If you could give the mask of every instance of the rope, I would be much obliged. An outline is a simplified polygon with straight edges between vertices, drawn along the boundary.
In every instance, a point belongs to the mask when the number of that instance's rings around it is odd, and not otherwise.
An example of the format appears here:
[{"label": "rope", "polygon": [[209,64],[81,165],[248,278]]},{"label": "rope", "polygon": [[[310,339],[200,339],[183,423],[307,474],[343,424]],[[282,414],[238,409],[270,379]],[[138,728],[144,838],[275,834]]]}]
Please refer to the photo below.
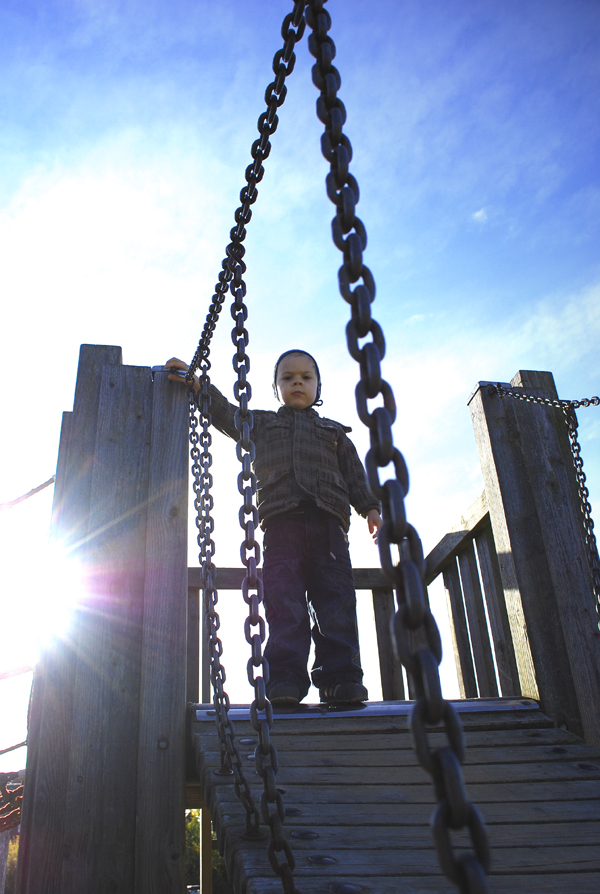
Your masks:
[{"label": "rope", "polygon": [[28,499],[46,488],[55,482],[55,476],[52,477],[40,485],[30,490],[30,491],[14,500],[6,502],[0,504],[0,510],[6,510],[11,508]]}]

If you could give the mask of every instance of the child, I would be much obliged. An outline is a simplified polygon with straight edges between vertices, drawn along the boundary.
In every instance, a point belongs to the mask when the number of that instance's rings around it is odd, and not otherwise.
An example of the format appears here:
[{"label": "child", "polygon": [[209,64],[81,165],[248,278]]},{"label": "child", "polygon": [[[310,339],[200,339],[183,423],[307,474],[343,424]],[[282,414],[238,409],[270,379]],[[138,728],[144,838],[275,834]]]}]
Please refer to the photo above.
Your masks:
[{"label": "child", "polygon": [[[310,684],[307,668],[311,637],[315,645],[315,660],[311,675],[323,703],[361,703],[369,697],[358,660],[356,602],[347,536],[350,520],[350,503],[366,520],[375,540],[381,523],[379,505],[368,489],[364,469],[354,446],[345,433],[351,429],[321,416],[312,407],[320,405],[321,380],[316,360],[304,350],[290,350],[281,355],[275,365],[273,387],[282,404],[278,412],[254,410],[255,469],[260,523],[264,531],[263,566],[264,604],[270,632],[264,654],[271,670],[267,693],[272,705],[294,707],[307,695]],[[239,436],[234,423],[235,407],[211,384],[211,417],[217,429],[236,440]],[[165,367],[186,370],[187,365],[173,357]],[[168,379],[182,381],[175,373]]]}]

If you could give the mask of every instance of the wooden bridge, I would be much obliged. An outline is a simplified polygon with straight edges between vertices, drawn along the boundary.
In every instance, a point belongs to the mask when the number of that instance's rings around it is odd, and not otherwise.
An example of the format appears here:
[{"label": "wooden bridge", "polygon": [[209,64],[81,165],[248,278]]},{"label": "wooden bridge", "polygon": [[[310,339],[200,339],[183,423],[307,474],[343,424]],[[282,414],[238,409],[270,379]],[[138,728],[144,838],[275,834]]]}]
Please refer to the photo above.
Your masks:
[{"label": "wooden bridge", "polygon": [[[265,857],[266,843],[243,838],[244,820],[229,777],[218,775],[218,747],[208,694],[198,638],[200,580],[196,569],[187,570],[187,407],[186,394],[146,368],[122,366],[120,348],[82,346],[73,413],[64,414],[57,473],[53,536],[86,569],[87,585],[77,609],[71,641],[50,644],[35,673],[30,717],[29,750],[18,872],[20,894],[172,894],[183,891],[183,824],[185,807],[203,806],[203,893],[210,892],[210,815],[236,894],[281,891]],[[446,590],[461,693],[465,700],[456,703],[467,734],[466,782],[471,799],[481,808],[489,826],[493,855],[490,891],[596,894],[600,885],[600,640],[566,428],[558,411],[502,399],[482,382],[469,400],[486,485],[484,494],[427,558],[427,583],[442,573]],[[357,587],[372,590],[384,702],[349,711],[309,707],[276,717],[272,734],[281,756],[277,785],[285,790],[286,834],[296,858],[298,887],[303,892],[437,892],[453,890],[440,874],[427,824],[434,798],[430,781],[414,759],[407,724],[410,694],[393,659],[389,631],[394,598],[380,570],[355,570]],[[250,786],[260,798],[253,762],[254,734],[245,706],[234,706],[232,713]],[[550,373],[521,373],[513,381],[514,387],[551,397],[556,394]],[[239,585],[239,570],[222,570],[218,589]]]}]

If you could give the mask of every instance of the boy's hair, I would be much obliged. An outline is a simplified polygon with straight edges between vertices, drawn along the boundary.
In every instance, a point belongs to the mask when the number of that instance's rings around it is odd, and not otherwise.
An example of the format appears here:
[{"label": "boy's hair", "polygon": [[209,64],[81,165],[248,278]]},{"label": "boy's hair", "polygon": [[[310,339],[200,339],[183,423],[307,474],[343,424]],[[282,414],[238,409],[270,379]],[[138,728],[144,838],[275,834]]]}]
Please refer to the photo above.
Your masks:
[{"label": "boy's hair", "polygon": [[291,349],[281,354],[277,360],[274,368],[273,385],[273,390],[276,398],[279,399],[277,384],[277,373],[280,362],[287,356],[293,354],[301,354],[310,358],[314,365],[317,377],[317,390],[315,400],[311,406],[321,406],[323,402],[320,398],[321,390],[321,380],[319,368],[317,362],[311,354],[305,350],[301,349]]}]

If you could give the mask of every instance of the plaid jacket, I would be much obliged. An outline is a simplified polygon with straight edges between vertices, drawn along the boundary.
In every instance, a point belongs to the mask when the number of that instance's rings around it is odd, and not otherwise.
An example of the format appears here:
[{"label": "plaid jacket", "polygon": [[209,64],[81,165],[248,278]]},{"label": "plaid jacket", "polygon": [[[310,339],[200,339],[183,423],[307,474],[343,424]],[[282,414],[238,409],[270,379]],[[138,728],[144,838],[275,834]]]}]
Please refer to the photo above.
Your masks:
[{"label": "plaid jacket", "polygon": [[[345,532],[350,528],[350,503],[360,515],[365,516],[370,509],[379,509],[379,504],[369,490],[364,469],[356,450],[346,433],[352,429],[327,418],[323,418],[312,408],[298,410],[283,406],[277,412],[255,410],[253,437],[256,449],[254,468],[257,477],[258,509],[262,528],[271,517],[294,508],[303,500],[312,500],[321,508],[339,518]],[[217,429],[235,440],[239,437],[234,421],[236,409],[215,387],[210,385],[212,422]]]}]

